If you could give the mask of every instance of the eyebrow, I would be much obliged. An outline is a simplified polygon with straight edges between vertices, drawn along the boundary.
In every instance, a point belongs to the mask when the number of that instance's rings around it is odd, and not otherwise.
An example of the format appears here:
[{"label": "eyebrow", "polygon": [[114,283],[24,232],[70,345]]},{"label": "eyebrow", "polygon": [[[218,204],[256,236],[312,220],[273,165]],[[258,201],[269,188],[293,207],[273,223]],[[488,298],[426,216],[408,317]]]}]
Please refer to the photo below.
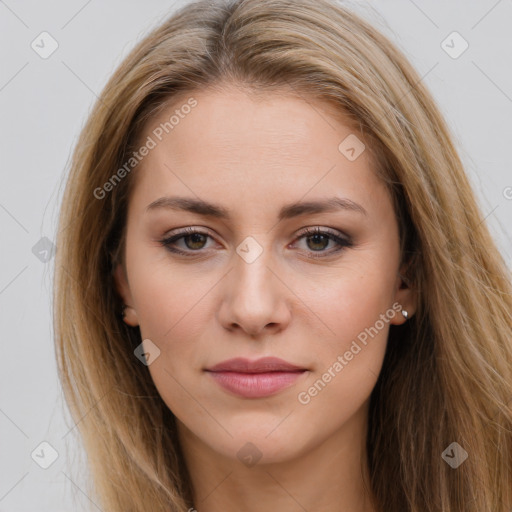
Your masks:
[{"label": "eyebrow", "polygon": [[[280,221],[308,214],[315,214],[327,212],[333,212],[341,210],[357,212],[367,216],[367,212],[362,206],[347,198],[333,197],[327,199],[293,203],[283,206],[280,211],[278,217]],[[204,216],[228,220],[231,216],[229,210],[222,206],[211,203],[200,199],[175,196],[171,197],[167,196],[158,199],[149,204],[146,208],[146,213],[161,208],[186,211]]]}]

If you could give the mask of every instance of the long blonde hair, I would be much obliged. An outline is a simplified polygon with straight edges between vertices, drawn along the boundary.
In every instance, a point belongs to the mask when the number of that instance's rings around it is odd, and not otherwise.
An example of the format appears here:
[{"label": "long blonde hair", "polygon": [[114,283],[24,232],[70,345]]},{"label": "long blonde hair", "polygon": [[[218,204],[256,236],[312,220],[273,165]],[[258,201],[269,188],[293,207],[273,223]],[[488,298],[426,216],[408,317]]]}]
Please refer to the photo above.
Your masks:
[{"label": "long blonde hair", "polygon": [[[236,0],[221,2],[203,1],[187,4],[147,36],[132,51],[109,80],[84,127],[74,153],[60,215],[54,287],[54,328],[59,373],[65,396],[84,443],[94,483],[91,497],[109,512],[146,511],[186,511],[193,506],[190,478],[177,440],[174,416],[160,397],[147,370],[132,353],[141,340],[139,329],[127,326],[120,316],[122,302],[115,290],[112,269],[122,259],[127,207],[137,167],[99,199],[97,192],[130,157],[143,127],[179,93],[193,92],[230,81],[255,91],[285,89],[324,100],[358,128],[358,134],[375,156],[376,171],[388,186],[400,226],[403,261],[410,262],[405,277],[418,294],[418,311],[404,326],[391,326],[383,368],[371,397],[367,443],[370,486],[377,511],[508,512],[512,504],[512,293],[510,273],[491,238],[442,115],[412,66],[394,45],[367,22],[334,0]],[[442,452],[455,441],[469,454],[467,459],[455,470],[442,459]]]}]

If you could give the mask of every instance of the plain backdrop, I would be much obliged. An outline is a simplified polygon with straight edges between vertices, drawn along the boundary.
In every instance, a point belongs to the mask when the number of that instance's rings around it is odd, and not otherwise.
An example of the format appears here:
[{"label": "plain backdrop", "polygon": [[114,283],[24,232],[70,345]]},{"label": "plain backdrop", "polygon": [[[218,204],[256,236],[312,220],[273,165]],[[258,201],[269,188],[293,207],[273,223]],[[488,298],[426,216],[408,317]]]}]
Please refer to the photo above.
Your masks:
[{"label": "plain backdrop", "polygon": [[[49,512],[101,510],[86,493],[86,457],[64,403],[57,376],[53,340],[51,294],[54,261],[52,250],[62,189],[74,144],[94,101],[115,68],[142,37],[184,3],[159,0],[88,0],[0,0],[0,163],[0,224],[1,230],[0,277],[1,353],[0,388],[0,512]],[[512,174],[511,170],[512,116],[512,2],[506,0],[454,1],[387,0],[383,2],[353,2],[349,5],[373,22],[403,50],[431,90],[447,120],[481,204],[483,221],[488,224],[507,262],[512,268]],[[46,59],[39,52],[51,50],[51,43],[59,47]],[[55,460],[46,470],[41,466]]]}]

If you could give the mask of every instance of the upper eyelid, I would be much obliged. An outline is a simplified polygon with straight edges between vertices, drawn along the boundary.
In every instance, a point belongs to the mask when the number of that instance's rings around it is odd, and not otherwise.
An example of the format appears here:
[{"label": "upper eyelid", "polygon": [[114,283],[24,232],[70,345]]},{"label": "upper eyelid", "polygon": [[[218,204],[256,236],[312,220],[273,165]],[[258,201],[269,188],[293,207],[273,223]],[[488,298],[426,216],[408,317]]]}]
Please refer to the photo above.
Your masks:
[{"label": "upper eyelid", "polygon": [[[332,252],[336,252],[348,247],[352,247],[354,243],[352,236],[344,232],[334,228],[327,227],[316,225],[303,227],[296,235],[290,245],[295,243],[303,239],[319,234],[329,237],[331,241],[336,244],[337,249],[329,251],[318,251],[319,255],[325,252],[326,256]],[[190,226],[183,228],[177,228],[178,231],[164,237],[159,240],[162,246],[169,248],[174,244],[186,237],[195,234],[200,234],[210,238],[218,243],[215,236],[211,234],[208,228]],[[196,251],[189,249],[176,249],[175,252],[190,253],[198,253],[203,252],[204,248]]]},{"label": "upper eyelid", "polygon": [[[209,228],[202,226],[190,225],[192,226],[186,226],[179,228],[175,228],[171,230],[167,230],[165,234],[162,236],[163,238],[181,234],[187,234],[187,232],[194,232],[199,231],[209,235],[214,232]],[[342,229],[326,226],[319,224],[310,224],[312,225],[305,226],[299,229],[296,236],[308,231],[309,230],[316,230],[332,232],[338,234],[349,237],[348,233]]]},{"label": "upper eyelid", "polygon": [[[300,229],[295,236],[295,239],[307,235],[311,236],[316,233],[337,236],[349,240],[352,238],[349,234],[338,229],[316,225],[307,226]],[[165,240],[177,237],[181,237],[193,234],[201,234],[207,236],[209,236],[214,239],[216,238],[208,228],[200,227],[191,226],[183,228],[175,228],[178,229],[170,234],[166,234],[161,237],[160,240]]]}]

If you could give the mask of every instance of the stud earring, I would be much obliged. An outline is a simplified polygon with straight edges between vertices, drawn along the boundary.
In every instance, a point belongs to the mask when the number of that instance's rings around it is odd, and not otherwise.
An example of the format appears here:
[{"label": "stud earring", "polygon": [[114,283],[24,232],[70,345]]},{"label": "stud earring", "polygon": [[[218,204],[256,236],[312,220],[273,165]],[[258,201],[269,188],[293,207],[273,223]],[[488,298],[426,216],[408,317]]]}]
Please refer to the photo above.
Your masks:
[{"label": "stud earring", "polygon": [[405,310],[401,310],[401,312],[405,319],[407,320],[409,315],[407,311]]},{"label": "stud earring", "polygon": [[122,318],[125,318],[126,314],[125,310],[127,307],[127,305],[125,304],[123,304],[121,315]]}]

